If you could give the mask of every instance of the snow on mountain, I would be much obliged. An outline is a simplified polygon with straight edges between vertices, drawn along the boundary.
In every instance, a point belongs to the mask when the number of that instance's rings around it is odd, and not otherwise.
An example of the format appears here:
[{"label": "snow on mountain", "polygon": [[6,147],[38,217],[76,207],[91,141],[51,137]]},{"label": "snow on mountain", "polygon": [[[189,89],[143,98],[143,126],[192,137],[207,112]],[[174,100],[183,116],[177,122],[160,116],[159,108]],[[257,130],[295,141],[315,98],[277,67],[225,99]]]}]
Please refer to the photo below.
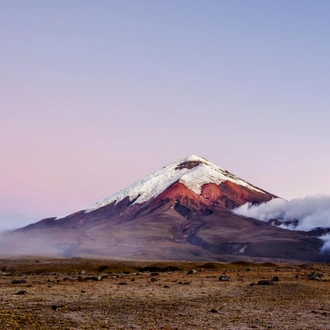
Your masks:
[{"label": "snow on mountain", "polygon": [[112,203],[117,203],[127,197],[136,204],[141,204],[159,195],[174,183],[178,181],[197,194],[200,194],[204,184],[212,183],[219,184],[226,181],[230,181],[238,185],[243,186],[261,193],[265,193],[265,192],[219,167],[213,164],[204,158],[193,155],[187,157],[168,165],[137,182],[110,196],[99,201],[86,210],[85,213],[88,213]]}]

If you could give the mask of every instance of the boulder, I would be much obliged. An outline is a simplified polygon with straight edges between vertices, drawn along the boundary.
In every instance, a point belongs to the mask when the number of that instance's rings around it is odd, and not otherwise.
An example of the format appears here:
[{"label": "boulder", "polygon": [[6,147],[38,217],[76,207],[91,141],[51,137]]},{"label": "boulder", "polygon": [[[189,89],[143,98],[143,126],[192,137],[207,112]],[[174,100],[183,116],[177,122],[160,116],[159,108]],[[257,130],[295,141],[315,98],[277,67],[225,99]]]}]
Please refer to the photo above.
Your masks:
[{"label": "boulder", "polygon": [[310,280],[314,280],[321,281],[321,277],[324,275],[316,272],[311,272],[313,273],[309,274],[309,278]]},{"label": "boulder", "polygon": [[231,280],[229,276],[225,275],[221,275],[219,278],[219,281],[230,281]]}]

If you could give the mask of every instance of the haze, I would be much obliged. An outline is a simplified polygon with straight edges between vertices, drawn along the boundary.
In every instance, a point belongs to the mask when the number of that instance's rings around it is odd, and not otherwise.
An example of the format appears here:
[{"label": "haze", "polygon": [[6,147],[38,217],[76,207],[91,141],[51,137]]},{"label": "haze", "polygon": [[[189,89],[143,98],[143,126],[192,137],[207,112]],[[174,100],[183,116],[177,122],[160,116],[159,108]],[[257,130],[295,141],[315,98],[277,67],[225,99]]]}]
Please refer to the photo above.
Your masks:
[{"label": "haze", "polygon": [[171,162],[191,154],[199,155],[264,189],[285,199],[314,194],[330,194],[330,110],[330,54],[329,33],[330,1],[264,1],[260,0],[214,1],[154,1],[23,1],[0,1],[0,156],[0,228],[12,228],[47,217],[64,215],[91,206],[94,202],[119,190]]}]

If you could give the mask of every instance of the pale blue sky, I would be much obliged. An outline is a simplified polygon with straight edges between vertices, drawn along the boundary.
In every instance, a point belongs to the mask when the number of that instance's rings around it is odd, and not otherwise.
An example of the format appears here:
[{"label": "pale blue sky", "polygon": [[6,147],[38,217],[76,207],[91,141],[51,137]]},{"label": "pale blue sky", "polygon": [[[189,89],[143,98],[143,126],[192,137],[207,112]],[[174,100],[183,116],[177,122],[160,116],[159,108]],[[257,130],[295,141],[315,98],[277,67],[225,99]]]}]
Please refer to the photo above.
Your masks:
[{"label": "pale blue sky", "polygon": [[17,224],[72,212],[86,207],[171,162],[193,153],[202,156],[266,190],[288,199],[318,193],[330,193],[330,90],[330,2],[325,0],[307,1],[253,0],[153,1],[76,1],[0,0],[0,155],[0,227],[9,227],[10,218]]}]

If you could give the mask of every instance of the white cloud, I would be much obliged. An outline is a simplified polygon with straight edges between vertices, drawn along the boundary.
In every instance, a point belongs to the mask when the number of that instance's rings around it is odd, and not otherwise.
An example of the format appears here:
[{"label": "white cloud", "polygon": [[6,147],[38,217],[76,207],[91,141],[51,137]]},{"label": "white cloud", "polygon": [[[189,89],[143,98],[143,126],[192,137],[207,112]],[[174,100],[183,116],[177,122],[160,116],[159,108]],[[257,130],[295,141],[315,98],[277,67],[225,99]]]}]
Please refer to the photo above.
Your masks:
[{"label": "white cloud", "polygon": [[[268,202],[257,205],[246,204],[232,211],[236,214],[247,217],[251,217],[259,220],[266,221],[276,219],[282,223],[281,228],[293,230],[309,231],[317,227],[330,227],[330,196],[326,195],[317,195],[313,196],[309,196],[302,198],[293,199],[289,201],[286,201],[282,199],[274,199]],[[325,243],[322,249],[323,251],[330,250],[330,234],[322,237]],[[284,223],[291,221],[296,221],[296,225],[288,225]]]}]

